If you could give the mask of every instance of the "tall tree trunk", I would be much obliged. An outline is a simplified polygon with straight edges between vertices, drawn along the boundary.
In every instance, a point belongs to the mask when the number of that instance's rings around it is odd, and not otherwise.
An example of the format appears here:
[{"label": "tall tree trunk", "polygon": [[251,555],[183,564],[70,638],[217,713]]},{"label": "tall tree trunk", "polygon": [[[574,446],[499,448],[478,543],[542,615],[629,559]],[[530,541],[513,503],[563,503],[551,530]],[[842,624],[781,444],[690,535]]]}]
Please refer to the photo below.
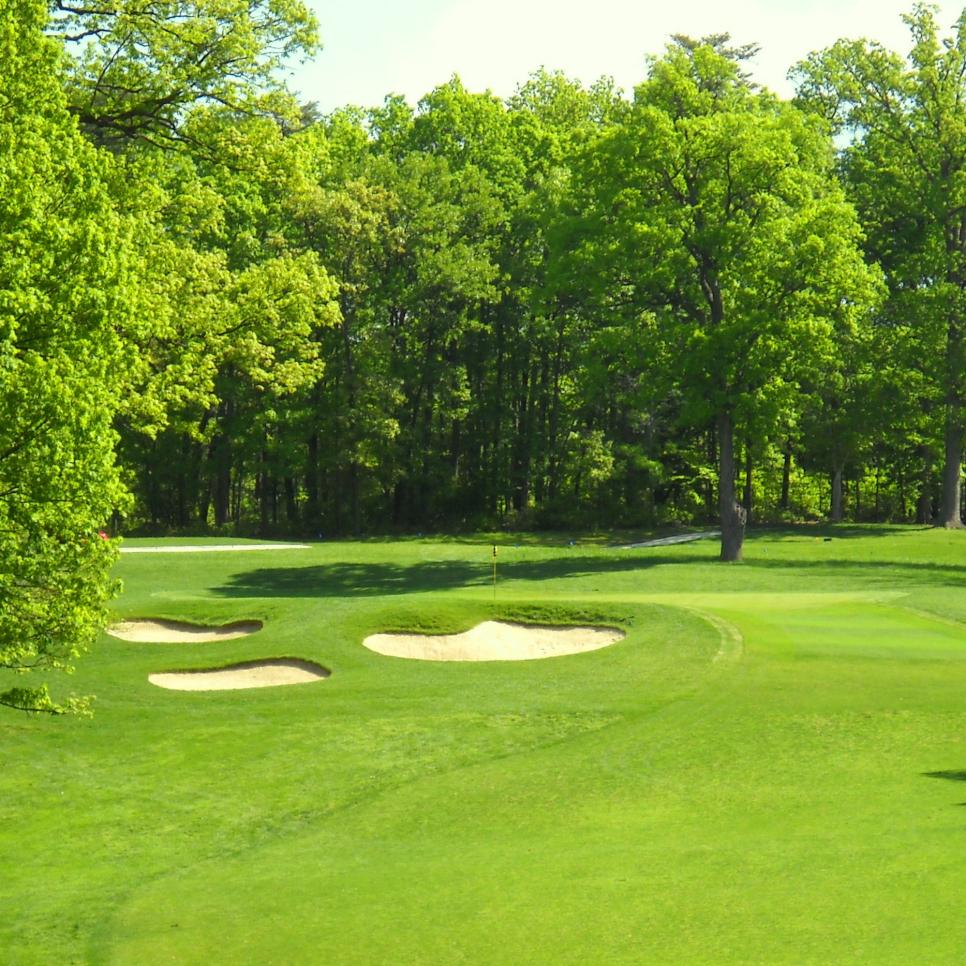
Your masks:
[{"label": "tall tree trunk", "polygon": [[552,389],[548,441],[548,500],[553,501],[558,494],[559,466],[561,461],[558,446],[559,428],[561,416],[561,384],[563,376],[563,367],[565,323],[562,315],[558,323],[552,373]]},{"label": "tall tree trunk", "polygon": [[214,509],[215,525],[220,527],[225,525],[230,519],[231,507],[230,501],[231,493],[231,460],[230,443],[227,437],[218,434],[212,441],[210,453],[213,466],[212,492]]},{"label": "tall tree trunk", "polygon": [[743,503],[746,511],[746,521],[749,526],[752,522],[753,508],[753,466],[750,441],[745,448],[745,477]]},{"label": "tall tree trunk", "polygon": [[834,467],[831,479],[831,507],[830,518],[832,523],[838,523],[842,521],[843,517],[843,466],[839,464]]},{"label": "tall tree trunk", "polygon": [[268,451],[262,450],[260,456],[260,471],[257,477],[256,487],[259,505],[259,519],[260,533],[264,536],[268,534],[269,529],[271,482],[268,469]]},{"label": "tall tree trunk", "polygon": [[[715,425],[713,423],[708,432],[708,449],[707,451],[709,464],[712,468],[717,464],[718,458],[716,431]],[[713,481],[709,478],[706,484],[706,491],[705,496],[707,519],[712,521],[715,515],[714,496],[715,498]]]},{"label": "tall tree trunk", "polygon": [[306,496],[306,524],[313,534],[319,532],[321,521],[321,511],[319,481],[319,440],[318,433],[312,433],[307,442],[307,461],[304,481]]},{"label": "tall tree trunk", "polygon": [[[197,462],[198,467],[197,472],[197,511],[198,519],[203,527],[207,527],[211,501],[212,489],[211,480],[205,479],[204,468],[204,452],[199,444]],[[203,416],[200,427],[203,434],[215,410],[207,410]]]},{"label": "tall tree trunk", "polygon": [[[945,415],[944,436],[944,459],[940,513],[938,523],[945,528],[961,528],[960,499],[963,438],[963,409],[960,388],[964,366],[962,321],[957,303],[947,321],[946,332],[944,388]],[[945,235],[948,268],[947,280],[959,288],[959,303],[966,286],[966,281],[959,268],[966,243],[966,223],[959,208],[956,214],[947,221]],[[943,175],[948,175],[944,164]]]},{"label": "tall tree trunk", "polygon": [[922,524],[928,524],[932,522],[933,513],[932,506],[932,456],[927,447],[922,446],[920,452],[923,462],[923,466],[920,484],[920,489],[917,503],[916,522]]},{"label": "tall tree trunk", "polygon": [[541,354],[539,388],[535,395],[538,403],[536,439],[539,449],[536,472],[533,487],[534,500],[539,507],[544,501],[547,478],[548,450],[547,442],[549,435],[548,423],[549,380],[550,363],[548,352],[545,347]]},{"label": "tall tree trunk", "polygon": [[783,510],[789,510],[790,481],[791,461],[791,450],[790,445],[786,443],[783,462],[780,508]]},{"label": "tall tree trunk", "polygon": [[720,457],[719,472],[719,507],[721,526],[721,543],[720,560],[730,562],[741,561],[746,517],[745,510],[735,501],[735,487],[734,430],[731,413],[723,413],[718,415],[718,440]]},{"label": "tall tree trunk", "polygon": [[360,487],[360,468],[358,462],[354,461],[350,465],[350,509],[354,536],[361,536],[362,528],[362,520]]},{"label": "tall tree trunk", "polygon": [[521,367],[519,382],[517,388],[516,419],[512,473],[513,508],[519,513],[525,511],[529,505],[532,445],[533,399],[530,383],[529,357],[525,367]]},{"label": "tall tree trunk", "polygon": [[943,472],[942,501],[940,523],[944,528],[961,528],[963,524],[960,512],[961,469],[962,455],[962,440],[963,432],[958,420],[958,410],[950,405],[947,413],[945,431],[945,458]]},{"label": "tall tree trunk", "polygon": [[299,511],[297,490],[294,478],[290,476],[286,476],[283,480],[284,503],[286,523],[288,530],[293,533],[299,530]]}]

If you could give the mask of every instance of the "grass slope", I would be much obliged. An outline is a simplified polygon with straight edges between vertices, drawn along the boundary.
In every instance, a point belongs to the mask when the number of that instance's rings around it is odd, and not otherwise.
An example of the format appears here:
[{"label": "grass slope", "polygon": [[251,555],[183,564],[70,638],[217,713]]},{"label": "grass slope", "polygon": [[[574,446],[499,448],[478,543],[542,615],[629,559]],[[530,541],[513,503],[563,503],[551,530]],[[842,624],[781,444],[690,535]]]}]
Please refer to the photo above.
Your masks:
[{"label": "grass slope", "polygon": [[[0,909],[0,959],[5,963],[326,963],[959,962],[966,939],[959,903],[966,881],[960,855],[966,828],[966,657],[966,534],[901,528],[762,531],[749,539],[745,565],[719,565],[714,543],[622,551],[602,543],[503,539],[497,600],[490,585],[490,543],[463,539],[325,544],[297,552],[126,556],[118,566],[126,587],[118,613],[216,623],[252,618],[266,623],[254,636],[217,644],[145,645],[104,638],[70,683],[99,697],[92,721],[0,717]],[[601,651],[533,663],[447,664],[390,659],[364,650],[359,641],[374,630],[458,631],[488,617],[619,624],[627,639]],[[239,692],[180,693],[149,686],[148,672],[282,656],[313,659],[334,671],[325,683]]]}]

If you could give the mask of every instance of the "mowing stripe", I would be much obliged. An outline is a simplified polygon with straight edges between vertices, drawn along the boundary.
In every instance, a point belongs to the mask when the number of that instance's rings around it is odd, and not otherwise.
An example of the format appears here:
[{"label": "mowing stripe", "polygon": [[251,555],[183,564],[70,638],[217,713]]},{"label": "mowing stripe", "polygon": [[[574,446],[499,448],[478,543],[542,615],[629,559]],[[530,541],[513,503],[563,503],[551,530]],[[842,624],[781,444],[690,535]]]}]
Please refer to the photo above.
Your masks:
[{"label": "mowing stripe", "polygon": [[739,629],[733,624],[716,615],[692,608],[685,608],[691,613],[703,620],[715,628],[720,636],[720,647],[712,659],[712,663],[723,661],[731,662],[740,660],[743,654],[744,639]]}]

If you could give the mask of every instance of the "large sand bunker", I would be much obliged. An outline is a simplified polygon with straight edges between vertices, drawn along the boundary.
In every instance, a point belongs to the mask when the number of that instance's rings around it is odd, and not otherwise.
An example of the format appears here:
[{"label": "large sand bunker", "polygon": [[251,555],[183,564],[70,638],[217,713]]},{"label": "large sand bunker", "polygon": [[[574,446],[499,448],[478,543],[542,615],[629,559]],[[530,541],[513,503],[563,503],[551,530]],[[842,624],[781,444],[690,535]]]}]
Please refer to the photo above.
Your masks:
[{"label": "large sand bunker", "polygon": [[246,636],[263,628],[261,621],[249,621],[237,622],[217,627],[208,627],[166,620],[137,619],[117,623],[107,628],[107,633],[122,640],[145,643],[179,643],[225,641]]},{"label": "large sand bunker", "polygon": [[169,689],[191,691],[226,690],[255,688],[308,683],[328,678],[331,672],[326,668],[308,661],[290,658],[246,662],[222,668],[150,674],[148,679],[152,684]]},{"label": "large sand bunker", "polygon": [[503,661],[541,659],[600,649],[622,639],[626,635],[617,629],[594,627],[562,627],[514,624],[487,620],[462,634],[433,636],[417,634],[377,634],[367,637],[363,642],[365,647],[387,656],[440,661]]}]

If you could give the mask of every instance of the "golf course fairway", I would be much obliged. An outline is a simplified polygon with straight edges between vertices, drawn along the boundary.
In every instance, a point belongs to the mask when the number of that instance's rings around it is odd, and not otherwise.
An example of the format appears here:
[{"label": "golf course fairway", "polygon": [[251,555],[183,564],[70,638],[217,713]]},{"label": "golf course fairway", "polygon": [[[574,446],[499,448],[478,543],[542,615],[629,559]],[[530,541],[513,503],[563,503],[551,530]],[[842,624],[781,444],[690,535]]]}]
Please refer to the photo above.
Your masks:
[{"label": "golf course fairway", "polygon": [[[149,644],[104,636],[53,689],[96,696],[93,718],[0,715],[4,767],[0,773],[0,960],[5,964],[91,963],[472,964],[809,963],[956,963],[966,948],[966,862],[966,533],[913,527],[843,526],[751,531],[742,565],[718,564],[716,541],[620,550],[635,537],[489,536],[319,543],[297,551],[135,554],[121,558],[115,620],[152,619],[212,627],[260,621],[259,633],[218,642]],[[492,620],[526,624],[615,628],[626,636],[597,650],[538,661],[412,661],[372,652],[361,641],[376,633],[458,634]],[[323,685],[187,692],[153,687],[148,676],[284,659],[311,662],[332,672]],[[493,541],[500,543],[496,587],[491,568]],[[127,541],[130,547],[170,546],[176,541]]]}]

